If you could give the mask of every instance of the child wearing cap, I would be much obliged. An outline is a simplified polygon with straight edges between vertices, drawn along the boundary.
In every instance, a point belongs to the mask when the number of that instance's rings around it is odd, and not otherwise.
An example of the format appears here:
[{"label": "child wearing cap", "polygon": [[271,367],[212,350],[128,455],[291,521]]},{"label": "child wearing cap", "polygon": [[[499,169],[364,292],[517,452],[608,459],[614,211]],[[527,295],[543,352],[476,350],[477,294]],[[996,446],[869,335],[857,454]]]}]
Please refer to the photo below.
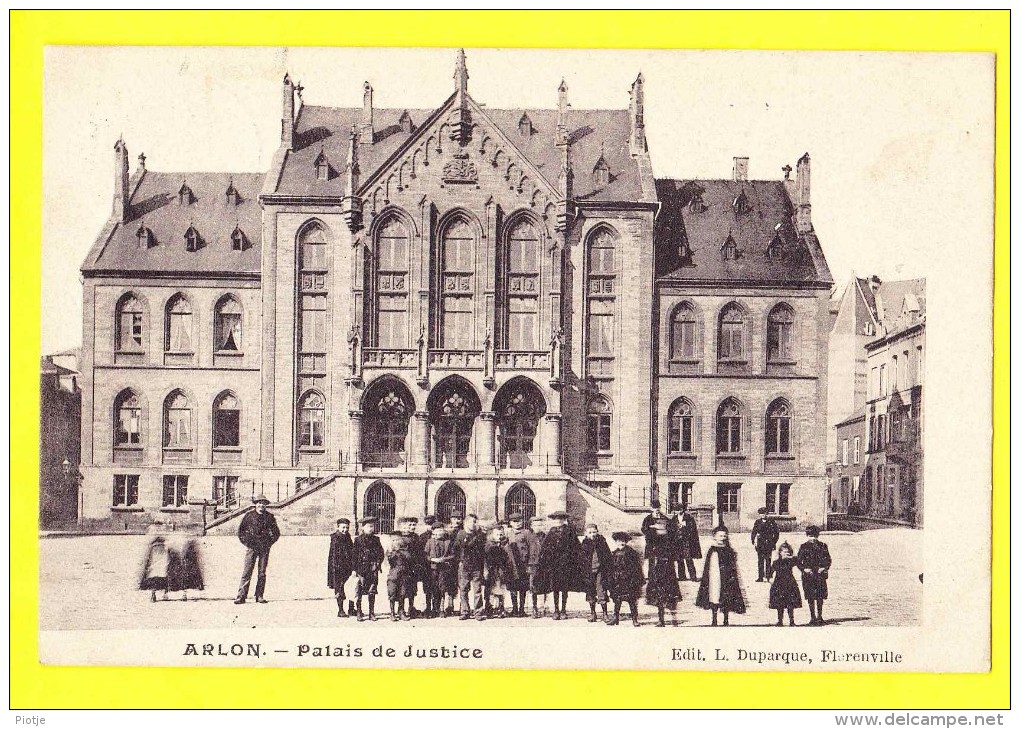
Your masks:
[{"label": "child wearing cap", "polygon": [[675,532],[669,519],[664,516],[650,521],[646,528],[648,536],[646,538],[646,556],[648,560],[648,582],[646,590],[646,602],[658,609],[657,627],[665,627],[665,611],[670,611],[673,625],[677,625],[676,607],[681,598],[675,565],[675,542],[673,538]]},{"label": "child wearing cap", "polygon": [[783,626],[783,614],[785,609],[788,615],[790,626],[795,626],[794,610],[802,606],[801,592],[793,573],[797,561],[793,554],[792,547],[785,542],[779,546],[778,557],[771,566],[773,580],[770,590],[769,607],[777,612],[777,626]]},{"label": "child wearing cap", "polygon": [[589,604],[590,610],[588,622],[595,623],[598,619],[596,612],[596,602],[600,605],[603,621],[609,621],[607,608],[612,558],[608,544],[603,536],[599,533],[598,526],[592,522],[585,526],[585,535],[581,542],[581,564],[585,571],[586,589],[586,599]]},{"label": "child wearing cap", "polygon": [[[453,614],[454,599],[457,589],[457,573],[455,559],[454,539],[443,524],[437,521],[432,526],[432,534],[426,543],[424,550],[430,573],[430,608],[433,615],[447,617]],[[446,603],[444,608],[444,598]]]},{"label": "child wearing cap", "polygon": [[511,590],[512,609],[511,616],[525,617],[525,596],[528,591],[532,592],[533,619],[539,617],[537,598],[534,588],[534,578],[541,544],[536,534],[525,526],[524,516],[518,512],[509,515],[509,548],[516,574],[516,581]]},{"label": "child wearing cap", "polygon": [[729,625],[729,616],[731,612],[741,614],[745,613],[745,604],[737,566],[737,555],[728,542],[728,529],[720,524],[713,531],[714,544],[706,551],[703,573],[696,601],[698,607],[711,611],[712,616],[711,625],[717,626],[718,612],[723,612],[723,626]]},{"label": "child wearing cap", "polygon": [[345,593],[344,588],[345,584],[353,572],[353,559],[354,545],[349,532],[350,519],[340,518],[336,522],[336,528],[330,539],[330,543],[327,561],[327,586],[334,591],[338,609],[337,617],[349,617],[344,610]]},{"label": "child wearing cap", "polygon": [[[411,619],[409,607],[413,600],[416,589],[414,566],[413,544],[417,541],[414,532],[414,523],[411,519],[403,518],[399,522],[400,531],[391,537],[386,557],[389,568],[387,578],[387,593],[390,606],[390,618],[395,621]],[[405,610],[405,603],[409,606]]]},{"label": "child wearing cap", "polygon": [[553,620],[567,619],[567,599],[570,591],[584,591],[583,578],[579,573],[581,565],[580,547],[577,535],[573,528],[568,522],[568,515],[563,511],[557,511],[548,516],[554,524],[543,541],[539,557],[538,572],[541,580],[547,590],[553,592],[554,610]]},{"label": "child wearing cap", "polygon": [[614,615],[606,624],[611,625],[618,625],[622,603],[627,601],[634,627],[639,627],[637,604],[644,580],[641,556],[628,544],[631,538],[627,532],[618,531],[611,534],[615,545],[610,570],[610,592],[614,605]]},{"label": "child wearing cap", "polygon": [[501,526],[497,524],[489,533],[485,551],[485,575],[484,573],[486,615],[501,618],[506,618],[505,599],[511,585],[515,584],[516,574],[513,560],[509,548],[509,543]]},{"label": "child wearing cap", "polygon": [[421,592],[424,597],[425,608],[423,613],[426,618],[435,617],[431,602],[431,598],[433,591],[431,585],[431,573],[425,553],[425,547],[431,536],[436,519],[435,515],[427,515],[421,520],[425,528],[416,534],[418,543],[415,549],[415,554],[417,578],[421,585]]},{"label": "child wearing cap", "polygon": [[375,620],[375,601],[378,588],[378,578],[384,557],[384,552],[380,539],[375,533],[378,520],[374,517],[367,517],[361,521],[361,533],[354,539],[354,570],[357,576],[356,598],[357,602],[357,615],[359,622],[366,619],[362,607],[362,599],[367,595],[369,609],[368,620]]},{"label": "child wearing cap", "polygon": [[806,533],[807,541],[800,546],[797,557],[798,565],[802,572],[802,581],[804,593],[804,597],[808,602],[811,617],[810,624],[815,625],[825,624],[822,614],[823,602],[828,597],[827,581],[828,571],[831,566],[832,561],[827,545],[819,540],[820,530],[817,526],[807,526]]}]

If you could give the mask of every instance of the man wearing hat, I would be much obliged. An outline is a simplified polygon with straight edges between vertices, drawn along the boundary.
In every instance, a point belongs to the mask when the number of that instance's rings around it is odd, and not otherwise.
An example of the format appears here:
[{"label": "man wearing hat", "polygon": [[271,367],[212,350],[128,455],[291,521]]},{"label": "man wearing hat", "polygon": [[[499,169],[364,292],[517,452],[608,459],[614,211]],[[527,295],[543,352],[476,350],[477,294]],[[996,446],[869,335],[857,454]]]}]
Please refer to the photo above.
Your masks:
[{"label": "man wearing hat", "polygon": [[344,588],[345,584],[353,572],[353,556],[354,546],[350,534],[350,520],[346,518],[339,518],[336,522],[336,529],[331,536],[327,562],[327,586],[334,590],[338,609],[337,617],[349,617],[344,610],[345,593]]},{"label": "man wearing hat", "polygon": [[525,595],[529,590],[532,594],[532,618],[539,618],[539,613],[534,581],[537,569],[541,542],[537,535],[530,529],[525,527],[523,514],[516,512],[509,515],[509,546],[518,577],[511,593],[513,610],[510,616],[525,617]]},{"label": "man wearing hat", "polygon": [[[431,602],[432,590],[429,563],[425,553],[425,547],[431,536],[436,519],[435,515],[427,515],[422,519],[425,529],[417,534],[418,543],[414,549],[416,576],[421,585],[425,605],[424,614],[426,618],[434,617],[434,611]],[[412,602],[411,611],[413,617],[417,617],[419,612]]]},{"label": "man wearing hat", "polygon": [[772,553],[775,549],[780,537],[780,532],[777,524],[771,519],[766,506],[758,509],[759,517],[753,524],[750,537],[757,554],[758,574],[757,582],[767,581],[771,576]]},{"label": "man wearing hat", "polygon": [[629,544],[631,538],[629,533],[624,531],[616,531],[612,535],[615,546],[612,556],[610,579],[610,592],[614,605],[614,616],[607,621],[608,626],[619,624],[622,602],[629,602],[632,624],[636,627],[640,625],[638,618],[638,601],[644,581],[644,577],[641,557]]},{"label": "man wearing hat", "polygon": [[538,570],[540,580],[553,593],[554,609],[554,620],[567,619],[567,599],[569,591],[585,591],[585,584],[580,570],[581,566],[580,546],[575,530],[569,525],[567,512],[557,511],[548,516],[554,525],[543,540],[539,557]]},{"label": "man wearing hat", "polygon": [[696,520],[687,510],[686,504],[681,503],[679,507],[677,540],[678,539],[677,561],[680,580],[698,581],[694,560],[702,557],[699,534]]},{"label": "man wearing hat", "polygon": [[354,556],[353,565],[357,578],[356,598],[357,602],[357,616],[359,621],[366,620],[362,607],[362,598],[367,595],[369,609],[368,620],[375,620],[375,602],[378,589],[378,578],[383,560],[385,556],[380,539],[375,533],[378,518],[373,517],[367,517],[361,520],[361,533],[354,539]]},{"label": "man wearing hat", "polygon": [[797,562],[802,572],[803,597],[807,600],[810,612],[810,624],[815,625],[825,624],[822,613],[824,600],[828,597],[827,583],[828,571],[832,564],[832,560],[827,545],[823,542],[819,541],[820,529],[816,526],[811,525],[806,528],[807,541],[800,546],[797,556]]},{"label": "man wearing hat", "polygon": [[458,581],[460,597],[461,620],[468,620],[473,615],[479,620],[485,620],[482,589],[485,563],[486,536],[479,526],[477,516],[469,513],[464,521],[464,527],[458,534],[455,541],[455,547],[458,565]]},{"label": "man wearing hat", "polygon": [[257,603],[265,603],[264,595],[266,583],[266,573],[271,546],[281,537],[276,520],[267,510],[269,499],[261,495],[254,499],[254,509],[243,516],[238,531],[238,538],[246,548],[243,572],[235,604],[244,604],[247,599],[252,573],[257,562],[258,574],[255,590],[255,599]]}]

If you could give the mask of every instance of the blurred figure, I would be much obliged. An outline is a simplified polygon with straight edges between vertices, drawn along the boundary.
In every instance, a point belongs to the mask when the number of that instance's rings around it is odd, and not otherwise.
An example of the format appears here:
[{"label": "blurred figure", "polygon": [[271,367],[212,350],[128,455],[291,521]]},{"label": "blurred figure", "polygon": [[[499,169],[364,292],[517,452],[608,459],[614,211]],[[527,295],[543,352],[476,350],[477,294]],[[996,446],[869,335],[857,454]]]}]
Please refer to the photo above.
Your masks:
[{"label": "blurred figure", "polygon": [[157,602],[156,592],[160,590],[163,594],[163,600],[167,599],[168,585],[167,577],[169,569],[169,550],[167,546],[165,536],[156,534],[151,540],[148,546],[143,561],[139,584],[139,590],[149,590],[151,594],[151,602]]}]

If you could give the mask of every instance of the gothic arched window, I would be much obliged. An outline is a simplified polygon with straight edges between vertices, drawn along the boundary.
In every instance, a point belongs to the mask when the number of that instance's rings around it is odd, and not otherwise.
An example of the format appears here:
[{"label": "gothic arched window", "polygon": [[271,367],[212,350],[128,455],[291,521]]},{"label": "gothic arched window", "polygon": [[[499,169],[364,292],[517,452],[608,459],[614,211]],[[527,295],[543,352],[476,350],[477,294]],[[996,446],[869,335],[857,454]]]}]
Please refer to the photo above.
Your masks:
[{"label": "gothic arched window", "polygon": [[717,352],[719,361],[744,362],[747,358],[747,345],[745,333],[745,318],[743,309],[735,303],[730,303],[722,311],[719,318]]},{"label": "gothic arched window", "polygon": [[220,299],[216,306],[214,320],[214,346],[216,352],[240,352],[242,347],[242,335],[243,309],[239,301],[230,294]]},{"label": "gothic arched window", "polygon": [[301,234],[300,241],[300,267],[302,271],[323,271],[327,269],[327,238],[323,229],[318,225],[312,225]]},{"label": "gothic arched window", "polygon": [[611,452],[612,447],[612,409],[608,400],[603,396],[599,395],[589,401],[587,409],[587,449],[591,454]]},{"label": "gothic arched window", "polygon": [[235,448],[240,447],[240,431],[241,411],[240,404],[236,396],[229,391],[220,394],[213,403],[213,448]]},{"label": "gothic arched window", "polygon": [[588,316],[587,348],[588,373],[595,376],[612,374],[612,361],[615,355],[616,274],[617,270],[615,235],[608,228],[600,227],[590,237],[588,243]]},{"label": "gothic arched window", "polygon": [[684,302],[674,310],[670,325],[670,358],[674,360],[689,360],[698,359],[697,348],[697,318],[694,308],[690,303]]},{"label": "gothic arched window", "polygon": [[140,352],[144,350],[145,323],[145,310],[141,301],[132,294],[125,294],[118,303],[116,311],[116,350],[120,352]]},{"label": "gothic arched window", "polygon": [[466,496],[464,491],[457,483],[450,481],[442,485],[436,495],[436,505],[435,514],[438,521],[444,524],[448,524],[454,511],[462,517],[466,514]]},{"label": "gothic arched window", "polygon": [[193,444],[192,437],[192,408],[188,398],[181,390],[175,390],[166,399],[164,403],[164,432],[163,441],[164,447],[173,448],[191,448]]},{"label": "gothic arched window", "polygon": [[789,455],[791,451],[791,434],[792,412],[789,403],[781,399],[775,401],[769,405],[766,415],[766,427],[765,434],[766,454],[773,455]]},{"label": "gothic arched window", "polygon": [[538,231],[531,222],[521,221],[514,226],[509,233],[505,255],[505,272],[504,279],[506,308],[506,322],[503,328],[505,348],[513,350],[535,350],[540,347],[539,320],[539,304],[541,253],[541,240]]},{"label": "gothic arched window", "polygon": [[375,320],[369,322],[370,341],[380,348],[406,348],[408,344],[408,291],[409,287],[408,266],[410,239],[406,225],[396,217],[390,217],[378,230],[375,243],[375,255],[372,262],[369,286],[372,293],[372,308]]},{"label": "gothic arched window", "polygon": [[766,354],[768,363],[790,361],[794,360],[793,349],[793,337],[794,317],[793,310],[786,304],[778,304],[769,314],[767,319]]},{"label": "gothic arched window", "polygon": [[511,487],[506,496],[505,501],[505,512],[507,516],[517,513],[521,514],[526,524],[537,514],[537,506],[536,497],[534,492],[526,482],[518,482]]},{"label": "gothic arched window", "polygon": [[363,513],[365,517],[373,517],[378,519],[379,533],[390,533],[394,531],[395,521],[395,496],[393,491],[385,482],[379,481],[371,485],[365,493],[364,508]]},{"label": "gothic arched window", "polygon": [[459,216],[447,225],[442,234],[440,258],[441,271],[440,278],[440,310],[439,337],[440,349],[470,349],[474,344],[474,306],[475,234],[468,222]]},{"label": "gothic arched window", "polygon": [[688,454],[695,452],[695,413],[694,408],[690,401],[682,397],[671,405],[668,417],[667,442],[667,453],[672,454]]},{"label": "gothic arched window", "polygon": [[742,440],[743,432],[743,412],[739,403],[731,398],[724,401],[719,407],[717,414],[716,436],[717,440],[717,452],[721,454],[737,454],[742,452],[743,448]]},{"label": "gothic arched window", "polygon": [[514,468],[523,468],[532,464],[531,456],[533,452],[539,421],[546,411],[545,401],[538,387],[532,382],[522,379],[518,379],[510,382],[500,390],[495,400],[495,409],[498,420],[499,452],[500,464],[505,467]]},{"label": "gothic arched window", "polygon": [[409,420],[414,407],[411,397],[404,387],[395,381],[379,383],[370,388],[365,398],[363,407],[364,431],[361,460],[365,464],[386,467],[398,466],[404,463]]},{"label": "gothic arched window", "polygon": [[166,309],[166,331],[165,348],[167,352],[182,353],[190,353],[194,352],[192,331],[193,321],[192,308],[187,298],[182,294],[177,294],[169,300]]},{"label": "gothic arched window", "polygon": [[430,396],[429,413],[433,428],[436,467],[459,468],[467,466],[474,421],[480,411],[480,403],[477,396],[466,381],[455,378],[437,387]]},{"label": "gothic arched window", "polygon": [[136,446],[142,444],[142,431],[143,413],[141,400],[138,394],[133,390],[127,389],[118,394],[115,400],[114,446]]},{"label": "gothic arched window", "polygon": [[298,417],[299,422],[298,443],[299,447],[308,448],[322,448],[324,444],[325,410],[325,402],[322,396],[317,392],[313,391],[306,394],[300,401]]}]

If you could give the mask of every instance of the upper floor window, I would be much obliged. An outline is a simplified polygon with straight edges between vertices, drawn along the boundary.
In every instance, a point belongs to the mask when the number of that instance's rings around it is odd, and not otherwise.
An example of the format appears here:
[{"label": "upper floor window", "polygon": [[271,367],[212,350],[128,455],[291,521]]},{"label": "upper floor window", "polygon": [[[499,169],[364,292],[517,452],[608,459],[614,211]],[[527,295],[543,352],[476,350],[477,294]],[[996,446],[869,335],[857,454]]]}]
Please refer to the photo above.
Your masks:
[{"label": "upper floor window", "polygon": [[301,234],[300,241],[300,266],[302,271],[324,271],[327,267],[327,238],[323,229],[318,225],[312,225]]},{"label": "upper floor window", "polygon": [[233,393],[225,392],[218,396],[213,405],[213,448],[235,448],[240,446],[240,416],[241,412],[239,402]]},{"label": "upper floor window", "polygon": [[137,393],[129,389],[120,393],[115,400],[115,429],[114,446],[127,446],[140,445],[142,441],[142,406],[141,401]]},{"label": "upper floor window", "polygon": [[300,447],[309,448],[320,448],[324,447],[325,401],[319,393],[313,391],[306,394],[301,400],[299,406],[299,422],[298,443]]},{"label": "upper floor window", "polygon": [[522,221],[513,226],[508,237],[506,256],[506,298],[507,304],[506,347],[513,350],[534,350],[540,347],[538,304],[541,242],[538,231],[529,221]]},{"label": "upper floor window", "polygon": [[240,303],[232,296],[227,295],[216,304],[214,325],[215,349],[219,352],[240,352],[242,345],[242,334],[243,310]]},{"label": "upper floor window", "polygon": [[145,316],[145,311],[143,305],[135,296],[128,294],[118,302],[116,317],[117,321],[116,340],[116,350],[125,352],[132,351],[141,352],[144,348],[143,344]]},{"label": "upper floor window", "polygon": [[896,392],[899,384],[898,378],[899,374],[899,360],[897,355],[893,355],[892,358],[890,370],[890,392]]},{"label": "upper floor window", "polygon": [[792,421],[790,404],[783,400],[776,400],[768,407],[766,415],[766,453],[772,455],[789,455],[791,451],[791,425]]},{"label": "upper floor window", "polygon": [[194,351],[192,334],[193,318],[191,306],[187,298],[180,293],[169,300],[166,311],[166,332],[165,349],[169,352],[190,353]]},{"label": "upper floor window", "polygon": [[693,405],[683,397],[671,406],[669,414],[667,452],[671,454],[680,454],[693,453],[695,449],[695,439],[694,430],[695,415]]},{"label": "upper floor window", "polygon": [[609,229],[600,226],[590,237],[588,252],[588,328],[587,347],[589,375],[611,375],[611,360],[615,355],[616,271],[616,237]]},{"label": "upper floor window", "polygon": [[377,235],[373,279],[369,283],[374,295],[375,321],[368,329],[373,332],[376,346],[387,348],[402,348],[408,346],[408,273],[409,235],[406,225],[397,218],[391,217],[381,226]]},{"label": "upper floor window", "polygon": [[767,324],[767,361],[772,362],[781,362],[793,360],[793,335],[794,317],[792,309],[787,304],[780,304],[773,308],[768,317]]},{"label": "upper floor window", "polygon": [[240,229],[239,225],[235,227],[231,234],[231,246],[233,251],[242,251],[248,249],[248,240],[246,234]]},{"label": "upper floor window", "polygon": [[854,465],[860,465],[861,461],[861,440],[860,436],[855,436],[853,440],[853,461]]},{"label": "upper floor window", "polygon": [[175,390],[167,398],[164,405],[164,447],[188,448],[192,447],[192,414],[191,405],[187,396],[179,390]]},{"label": "upper floor window", "polygon": [[738,305],[731,302],[722,311],[719,318],[718,358],[722,360],[739,361],[746,361],[745,323],[744,310]]},{"label": "upper floor window", "polygon": [[441,265],[440,347],[446,349],[468,349],[474,345],[474,274],[476,241],[474,231],[464,218],[455,218],[445,229],[442,236]]},{"label": "upper floor window", "polygon": [[716,430],[717,442],[717,452],[721,454],[738,454],[742,452],[743,418],[742,408],[738,402],[731,398],[724,401],[719,407],[717,414],[717,426]]},{"label": "upper floor window", "polygon": [[612,449],[612,410],[608,400],[603,396],[599,395],[589,401],[587,411],[587,445],[589,453],[609,453]]},{"label": "upper floor window", "polygon": [[327,332],[326,331],[327,299],[326,295],[317,295],[305,294],[300,297],[301,310],[300,315],[300,351],[304,353],[324,353],[326,349]]},{"label": "upper floor window", "polygon": [[184,236],[187,250],[191,252],[197,251],[202,245],[203,241],[197,229],[193,226],[189,226]]},{"label": "upper floor window", "polygon": [[697,359],[697,318],[693,306],[686,302],[676,308],[673,313],[670,328],[670,358],[676,360],[684,359],[688,360]]},{"label": "upper floor window", "polygon": [[592,174],[594,187],[603,187],[609,184],[611,177],[610,168],[604,156],[600,156],[595,165]]}]

